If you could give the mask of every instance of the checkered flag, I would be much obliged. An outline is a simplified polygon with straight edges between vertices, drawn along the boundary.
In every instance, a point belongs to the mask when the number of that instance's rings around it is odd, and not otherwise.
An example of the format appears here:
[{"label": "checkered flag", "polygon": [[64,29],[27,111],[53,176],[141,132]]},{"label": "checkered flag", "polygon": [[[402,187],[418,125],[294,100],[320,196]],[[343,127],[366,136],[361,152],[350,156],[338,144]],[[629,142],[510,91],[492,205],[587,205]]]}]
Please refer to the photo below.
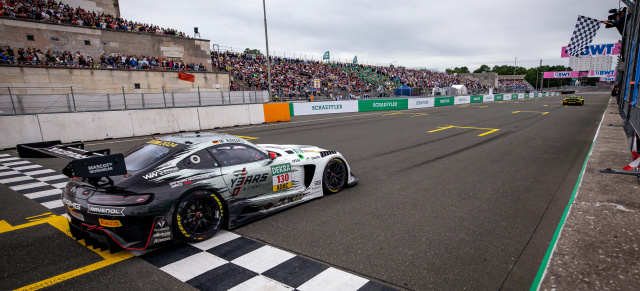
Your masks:
[{"label": "checkered flag", "polygon": [[581,55],[587,48],[592,41],[597,32],[601,25],[601,21],[587,17],[583,16],[579,16],[571,39],[569,44],[565,52],[571,56],[577,57]]}]

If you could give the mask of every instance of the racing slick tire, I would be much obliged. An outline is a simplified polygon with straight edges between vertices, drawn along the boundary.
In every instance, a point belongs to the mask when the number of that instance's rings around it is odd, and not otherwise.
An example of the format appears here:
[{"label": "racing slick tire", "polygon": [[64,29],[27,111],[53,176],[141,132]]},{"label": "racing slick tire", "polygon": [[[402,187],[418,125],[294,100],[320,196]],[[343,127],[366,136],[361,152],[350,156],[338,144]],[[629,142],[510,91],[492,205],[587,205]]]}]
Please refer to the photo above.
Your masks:
[{"label": "racing slick tire", "polygon": [[327,164],[323,172],[323,189],[325,194],[333,194],[338,192],[346,185],[347,177],[347,169],[345,163],[341,159],[337,158],[332,158]]},{"label": "racing slick tire", "polygon": [[580,105],[582,105],[580,106],[584,105],[584,101],[585,100],[581,101]]},{"label": "racing slick tire", "polygon": [[214,236],[222,226],[225,216],[222,200],[214,192],[203,190],[196,190],[185,195],[180,201],[175,211],[173,218],[173,229],[174,237],[180,240],[188,242],[197,242],[206,240]]}]

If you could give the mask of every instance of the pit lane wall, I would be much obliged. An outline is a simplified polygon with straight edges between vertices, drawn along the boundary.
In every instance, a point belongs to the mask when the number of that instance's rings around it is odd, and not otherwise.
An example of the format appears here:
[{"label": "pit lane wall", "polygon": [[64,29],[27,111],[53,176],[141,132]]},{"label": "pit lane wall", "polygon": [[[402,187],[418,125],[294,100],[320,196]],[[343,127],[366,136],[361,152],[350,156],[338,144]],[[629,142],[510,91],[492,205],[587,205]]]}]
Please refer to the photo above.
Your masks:
[{"label": "pit lane wall", "polygon": [[0,149],[13,148],[16,144],[37,142],[53,140],[60,140],[64,143],[80,141],[100,140],[114,138],[120,138],[186,131],[208,130],[226,127],[255,124],[261,124],[265,122],[265,115],[263,104],[238,105],[161,109],[85,112],[22,115],[6,116],[0,116]]},{"label": "pit lane wall", "polygon": [[340,101],[315,102],[289,103],[289,112],[290,116],[343,113],[362,112],[411,109],[447,106],[465,104],[513,100],[551,96],[557,96],[561,93],[553,92],[545,92],[543,93],[530,93],[508,94],[460,96],[399,99],[354,100]]}]

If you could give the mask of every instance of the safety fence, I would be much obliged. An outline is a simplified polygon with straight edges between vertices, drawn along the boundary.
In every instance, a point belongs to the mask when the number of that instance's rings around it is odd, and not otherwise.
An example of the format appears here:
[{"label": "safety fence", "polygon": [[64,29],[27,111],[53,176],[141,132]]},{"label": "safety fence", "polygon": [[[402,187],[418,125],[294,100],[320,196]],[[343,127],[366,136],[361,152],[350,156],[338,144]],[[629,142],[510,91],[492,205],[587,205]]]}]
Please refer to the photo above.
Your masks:
[{"label": "safety fence", "polygon": [[494,94],[492,95],[481,95],[438,97],[416,98],[392,99],[359,100],[339,101],[315,102],[309,102],[289,103],[289,114],[293,116],[325,114],[377,111],[414,109],[420,108],[436,107],[475,103],[524,99],[551,96],[556,96],[560,94],[556,92],[545,92],[543,93]]},{"label": "safety fence", "polygon": [[[617,98],[621,115],[624,120],[625,132],[627,133],[629,141],[631,141],[635,138],[636,142],[630,142],[630,145],[637,144],[638,138],[638,133],[640,130],[640,109],[638,106],[638,95],[640,79],[640,26],[640,13],[636,7],[629,16],[624,27],[622,41],[622,48],[619,60],[616,77],[616,82],[620,87],[620,92]],[[632,149],[635,156],[635,149]]]},{"label": "safety fence", "polygon": [[[188,92],[136,93],[124,93],[96,94],[74,94],[72,87],[30,88],[22,88],[5,87],[0,89],[0,114],[7,115],[45,113],[80,112],[118,110],[187,107],[218,105],[245,104],[267,103],[269,100],[268,91],[206,91]],[[18,94],[14,92],[29,92],[25,94]]]}]

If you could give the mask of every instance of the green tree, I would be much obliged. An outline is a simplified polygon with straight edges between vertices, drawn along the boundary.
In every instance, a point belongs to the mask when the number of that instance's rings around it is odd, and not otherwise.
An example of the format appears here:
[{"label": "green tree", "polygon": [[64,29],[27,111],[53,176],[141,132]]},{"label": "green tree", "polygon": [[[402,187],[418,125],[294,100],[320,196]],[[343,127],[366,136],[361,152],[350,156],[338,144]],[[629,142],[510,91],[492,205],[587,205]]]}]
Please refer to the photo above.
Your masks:
[{"label": "green tree", "polygon": [[447,70],[446,68],[446,73],[449,74],[457,73],[460,74],[466,73],[470,73],[468,67],[464,66],[462,67],[456,67],[452,69],[448,68]]},{"label": "green tree", "polygon": [[480,66],[481,67],[477,69],[472,73],[481,73],[487,71],[485,72],[490,72],[491,70],[491,69],[488,65],[484,64]]},{"label": "green tree", "polygon": [[257,49],[252,49],[246,48],[244,51],[245,54],[260,55],[262,55],[261,51]]}]

